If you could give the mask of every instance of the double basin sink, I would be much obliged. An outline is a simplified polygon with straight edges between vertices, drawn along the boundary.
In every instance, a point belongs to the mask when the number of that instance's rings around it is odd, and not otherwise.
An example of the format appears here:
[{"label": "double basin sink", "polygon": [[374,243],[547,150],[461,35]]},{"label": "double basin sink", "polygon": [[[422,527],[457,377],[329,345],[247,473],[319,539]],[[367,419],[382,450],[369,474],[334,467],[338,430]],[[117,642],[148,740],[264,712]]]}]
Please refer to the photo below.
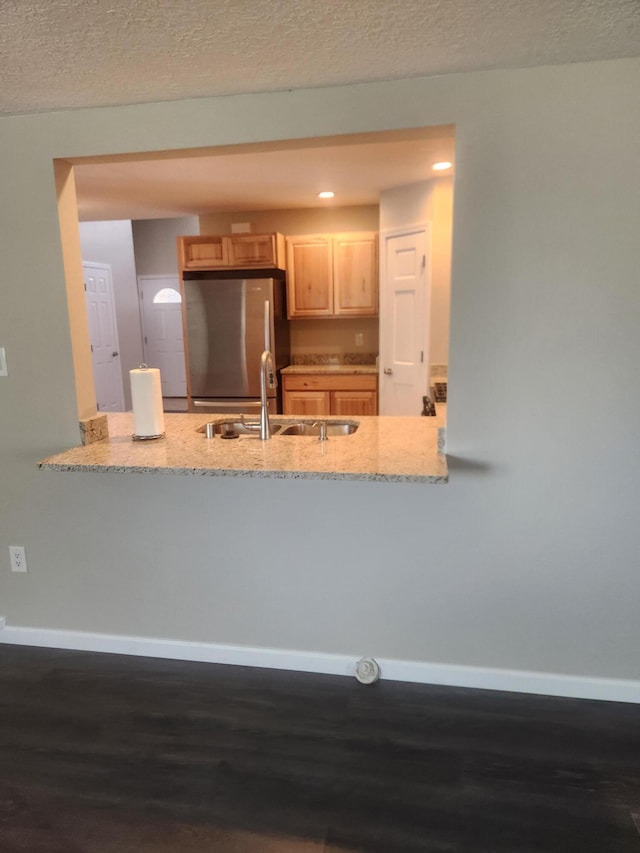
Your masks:
[{"label": "double basin sink", "polygon": [[[357,431],[359,424],[355,421],[325,420],[313,420],[309,419],[299,420],[281,420],[271,417],[271,430],[273,436],[310,436],[319,438],[324,437],[351,435]],[[198,432],[226,439],[237,438],[243,436],[259,436],[260,430],[259,421],[249,421],[242,419],[225,419],[217,421],[213,421],[198,428]]]}]

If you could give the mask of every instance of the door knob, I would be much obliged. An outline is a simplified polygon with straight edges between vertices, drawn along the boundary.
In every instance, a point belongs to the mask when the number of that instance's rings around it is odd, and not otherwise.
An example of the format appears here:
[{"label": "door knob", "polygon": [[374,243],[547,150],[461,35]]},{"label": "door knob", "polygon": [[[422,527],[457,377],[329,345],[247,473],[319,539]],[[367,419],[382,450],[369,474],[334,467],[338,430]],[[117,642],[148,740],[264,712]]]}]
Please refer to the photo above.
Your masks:
[{"label": "door knob", "polygon": [[387,375],[391,375],[393,374],[393,370],[390,368],[385,368],[384,370],[384,374]]},{"label": "door knob", "polygon": [[120,354],[119,353],[118,351],[114,351],[113,353],[112,351],[112,357],[116,357]]}]

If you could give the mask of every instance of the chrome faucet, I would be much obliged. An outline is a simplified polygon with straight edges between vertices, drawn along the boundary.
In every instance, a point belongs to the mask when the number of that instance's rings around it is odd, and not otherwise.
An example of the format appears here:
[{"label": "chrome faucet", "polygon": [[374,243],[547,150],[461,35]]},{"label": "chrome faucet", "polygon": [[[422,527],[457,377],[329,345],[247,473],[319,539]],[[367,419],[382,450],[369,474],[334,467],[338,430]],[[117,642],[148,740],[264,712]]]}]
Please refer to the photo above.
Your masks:
[{"label": "chrome faucet", "polygon": [[261,398],[260,421],[260,439],[265,440],[270,439],[272,434],[268,408],[268,402],[267,389],[272,389],[276,387],[276,382],[273,363],[273,358],[270,350],[264,350],[261,356],[260,363],[260,388]]},{"label": "chrome faucet", "polygon": [[316,421],[313,423],[313,427],[319,427],[319,441],[327,441],[327,421]]}]

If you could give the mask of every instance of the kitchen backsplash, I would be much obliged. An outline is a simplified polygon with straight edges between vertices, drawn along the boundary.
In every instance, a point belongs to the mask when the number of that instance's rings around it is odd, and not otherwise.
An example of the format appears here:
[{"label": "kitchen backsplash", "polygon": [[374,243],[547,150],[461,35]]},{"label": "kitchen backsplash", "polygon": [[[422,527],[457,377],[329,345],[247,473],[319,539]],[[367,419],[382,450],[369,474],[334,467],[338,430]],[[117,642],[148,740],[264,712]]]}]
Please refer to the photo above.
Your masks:
[{"label": "kitchen backsplash", "polygon": [[357,352],[355,353],[304,353],[292,354],[292,363],[295,365],[306,365],[310,366],[314,365],[337,364],[351,365],[356,364],[375,365],[376,361],[377,353],[369,353]]}]

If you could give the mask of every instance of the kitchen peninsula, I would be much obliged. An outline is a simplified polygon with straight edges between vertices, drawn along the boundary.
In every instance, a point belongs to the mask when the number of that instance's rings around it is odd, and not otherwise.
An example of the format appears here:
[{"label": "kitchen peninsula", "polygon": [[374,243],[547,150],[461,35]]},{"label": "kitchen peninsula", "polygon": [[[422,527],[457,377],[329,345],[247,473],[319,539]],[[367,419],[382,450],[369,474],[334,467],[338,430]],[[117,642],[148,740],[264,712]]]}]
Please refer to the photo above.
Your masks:
[{"label": "kitchen peninsula", "polygon": [[[207,476],[237,476],[302,479],[337,479],[424,483],[448,483],[447,464],[440,437],[443,433],[444,411],[442,406],[437,417],[361,417],[353,419],[359,427],[352,435],[332,436],[325,441],[309,436],[276,435],[264,442],[254,435],[244,435],[231,441],[216,437],[208,440],[200,430],[205,423],[228,420],[228,416],[204,416],[200,414],[165,414],[166,438],[148,441],[132,441],[133,417],[130,413],[107,414],[109,437],[52,456],[38,463],[41,469],[60,471],[171,474]],[[275,424],[292,420],[283,415],[272,419]],[[322,418],[329,424],[336,418]]]}]

